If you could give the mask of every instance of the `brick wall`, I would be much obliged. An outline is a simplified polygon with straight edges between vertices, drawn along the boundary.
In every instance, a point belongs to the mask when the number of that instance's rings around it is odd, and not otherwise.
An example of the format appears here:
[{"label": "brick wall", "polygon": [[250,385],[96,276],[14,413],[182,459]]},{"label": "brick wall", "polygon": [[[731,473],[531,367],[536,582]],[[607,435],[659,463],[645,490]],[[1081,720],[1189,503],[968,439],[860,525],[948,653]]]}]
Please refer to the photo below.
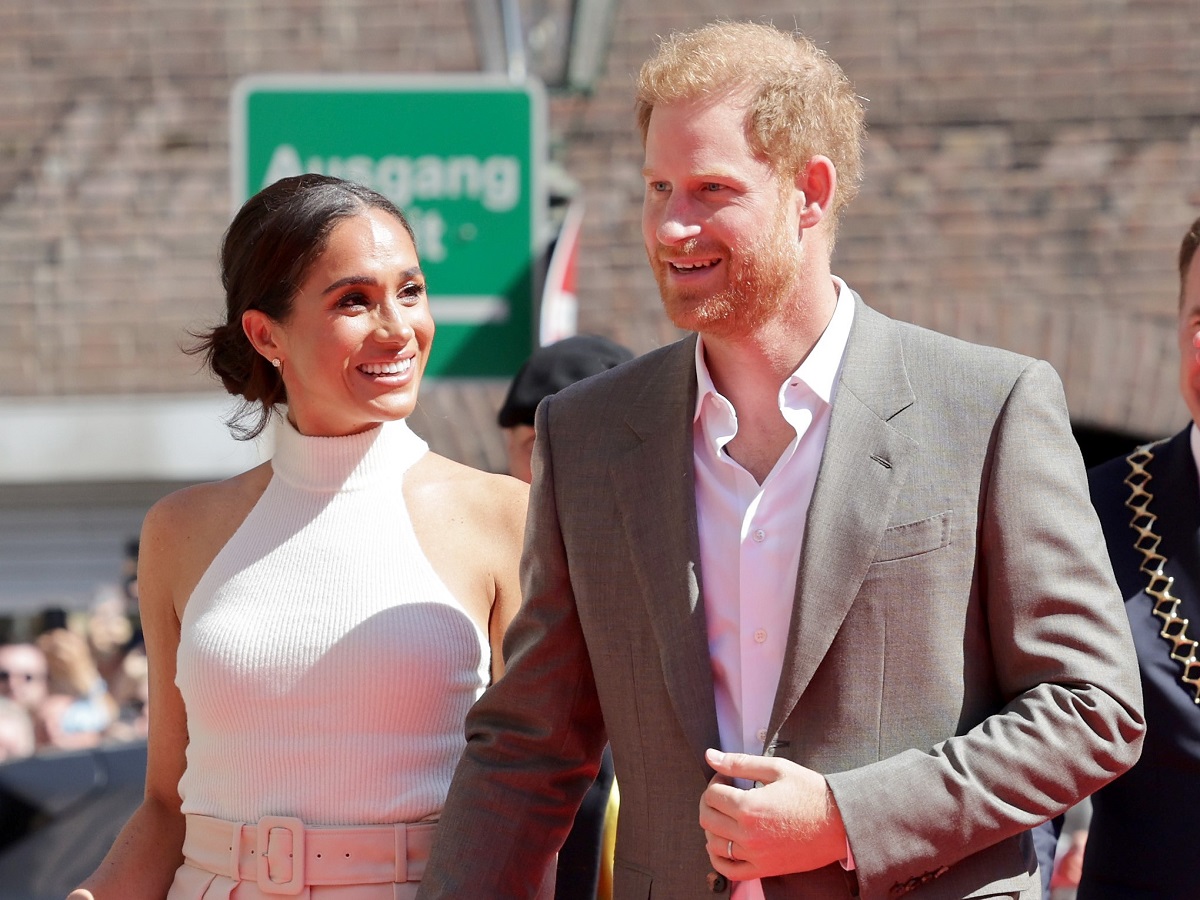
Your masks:
[{"label": "brick wall", "polygon": [[[1174,258],[1183,231],[1200,212],[1200,5],[1191,0],[1059,0],[1055,3],[982,0],[908,2],[814,0],[801,7],[739,2],[736,14],[804,30],[837,58],[868,102],[866,181],[840,231],[835,267],[870,303],[890,314],[963,337],[1051,359],[1064,379],[1073,416],[1081,423],[1146,435],[1170,432],[1187,419],[1175,389],[1174,311],[1178,288]],[[731,9],[718,3],[670,4],[672,14],[624,2],[607,77],[596,97],[570,121],[585,140],[568,140],[568,168],[585,181],[592,212],[585,230],[586,324],[606,325],[640,347],[663,333],[652,310],[653,287],[635,236],[641,187],[628,98],[633,75],[658,34],[702,24]],[[607,140],[614,149],[607,165],[599,148]]]},{"label": "brick wall", "polygon": [[[658,35],[723,16],[766,19],[809,32],[839,60],[870,105],[866,182],[841,229],[835,269],[882,311],[959,335],[1049,358],[1062,374],[1078,422],[1145,434],[1167,433],[1185,420],[1174,390],[1175,249],[1186,225],[1200,212],[1200,5],[1193,0],[887,0],[811,0],[801,5],[661,0],[619,3],[607,69],[591,96],[552,100],[550,124],[558,161],[581,184],[587,206],[580,271],[581,328],[606,333],[642,352],[676,336],[661,314],[639,240],[640,148],[632,122],[631,79]],[[438,72],[478,70],[478,58],[470,0],[224,0],[190,4],[175,0],[1,0],[0,5],[0,395],[29,396],[182,392],[208,389],[212,384],[177,347],[220,309],[215,252],[230,215],[227,96],[237,77],[254,72]],[[502,466],[489,415],[499,401],[495,388],[456,384],[427,391],[422,409],[437,448],[479,465]]]}]

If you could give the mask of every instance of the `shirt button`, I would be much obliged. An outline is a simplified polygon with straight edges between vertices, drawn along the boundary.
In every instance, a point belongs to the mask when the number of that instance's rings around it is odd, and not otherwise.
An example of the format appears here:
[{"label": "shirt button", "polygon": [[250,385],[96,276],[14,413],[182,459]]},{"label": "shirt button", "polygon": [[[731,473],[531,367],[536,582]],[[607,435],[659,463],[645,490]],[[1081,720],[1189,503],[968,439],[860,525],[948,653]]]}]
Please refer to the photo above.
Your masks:
[{"label": "shirt button", "polygon": [[767,640],[767,630],[759,628],[755,631],[753,635],[755,642],[761,644]]},{"label": "shirt button", "polygon": [[767,735],[766,729],[760,729],[757,733],[757,739],[761,742],[765,742]]},{"label": "shirt button", "polygon": [[723,893],[729,889],[729,883],[726,877],[716,872],[710,871],[706,877],[708,888],[711,893]]},{"label": "shirt button", "polygon": [[756,542],[760,542],[764,541],[766,536],[765,531],[761,529],[756,529],[752,534],[752,539]]}]

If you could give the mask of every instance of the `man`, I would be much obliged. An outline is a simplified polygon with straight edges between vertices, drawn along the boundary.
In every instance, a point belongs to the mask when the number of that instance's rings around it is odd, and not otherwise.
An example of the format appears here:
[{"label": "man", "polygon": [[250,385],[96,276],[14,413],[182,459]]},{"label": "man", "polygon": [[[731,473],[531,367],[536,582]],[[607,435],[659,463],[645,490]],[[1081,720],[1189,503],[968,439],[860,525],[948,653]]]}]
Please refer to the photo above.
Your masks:
[{"label": "man", "polygon": [[1195,423],[1200,421],[1200,267],[1193,264],[1200,238],[1200,218],[1186,233],[1179,252],[1180,296],[1178,315],[1180,390],[1194,422],[1174,436],[1103,464],[1089,473],[1093,500],[1100,517],[1136,646],[1149,728],[1143,755],[1135,767],[1092,797],[1092,811],[1078,900],[1193,900],[1197,894],[1193,811],[1200,808],[1200,662],[1196,662],[1200,629],[1200,434]]},{"label": "man", "polygon": [[510,474],[529,484],[532,480],[532,455],[535,433],[535,410],[543,399],[583,379],[610,369],[633,358],[632,351],[600,335],[582,334],[568,337],[536,349],[521,367],[510,385],[497,417],[498,424],[504,433]]},{"label": "man", "polygon": [[[29,643],[0,644],[0,699],[8,700],[20,708],[28,725],[31,743],[29,753],[49,740],[44,726],[50,700],[49,685],[49,665],[45,654],[39,646]],[[5,731],[15,731],[13,753],[24,746],[25,726],[22,722],[22,716],[11,710],[6,715],[9,725]]]},{"label": "man", "polygon": [[9,698],[20,704],[31,715],[37,715],[49,692],[48,673],[48,663],[44,653],[37,645],[26,643],[0,644],[0,696]]},{"label": "man", "polygon": [[639,74],[637,110],[645,145],[643,236],[666,310],[675,323],[698,334],[550,397],[539,407],[520,614],[507,635],[506,676],[479,701],[467,722],[468,743],[445,809],[421,897],[528,897],[567,827],[608,737],[621,789],[613,896],[672,900],[732,892],[734,898],[1036,897],[1040,890],[1029,828],[1063,811],[1136,761],[1143,728],[1134,656],[1057,378],[1049,365],[893,322],[868,308],[829,268],[836,221],[858,184],[863,108],[840,68],[808,41],[759,24],[725,23],[669,38]]},{"label": "man", "polygon": [[[631,351],[607,338],[597,335],[584,334],[571,336],[536,349],[519,369],[510,386],[497,417],[498,424],[504,432],[510,474],[529,484],[532,479],[532,454],[535,436],[535,411],[543,399],[583,379],[610,369],[633,358]],[[556,860],[555,900],[590,900],[611,897],[611,854],[606,858],[602,851],[615,823],[607,821],[610,808],[616,807],[611,754],[606,749],[596,778],[583,800]]]}]

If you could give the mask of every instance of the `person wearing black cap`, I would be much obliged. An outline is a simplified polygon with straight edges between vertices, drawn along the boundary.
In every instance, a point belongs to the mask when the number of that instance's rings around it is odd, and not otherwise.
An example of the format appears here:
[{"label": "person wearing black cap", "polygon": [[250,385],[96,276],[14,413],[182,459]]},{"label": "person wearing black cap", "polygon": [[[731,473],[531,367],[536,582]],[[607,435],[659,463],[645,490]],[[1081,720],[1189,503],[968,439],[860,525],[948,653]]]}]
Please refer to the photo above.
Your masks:
[{"label": "person wearing black cap", "polygon": [[[536,349],[524,363],[513,380],[496,420],[505,433],[510,475],[528,483],[532,481],[531,461],[535,436],[534,422],[537,406],[545,398],[579,381],[612,368],[633,358],[631,350],[602,336],[585,334],[572,336]],[[585,796],[569,833],[559,853],[556,874],[555,900],[587,900],[611,896],[611,859],[603,859],[608,811],[616,796],[611,752],[606,749],[595,781]]]},{"label": "person wearing black cap", "polygon": [[569,337],[535,350],[522,366],[512,382],[498,416],[498,424],[505,432],[510,474],[528,483],[532,481],[530,462],[533,448],[535,411],[542,399],[586,378],[612,368],[633,358],[633,354],[626,348],[602,336],[585,334]]}]

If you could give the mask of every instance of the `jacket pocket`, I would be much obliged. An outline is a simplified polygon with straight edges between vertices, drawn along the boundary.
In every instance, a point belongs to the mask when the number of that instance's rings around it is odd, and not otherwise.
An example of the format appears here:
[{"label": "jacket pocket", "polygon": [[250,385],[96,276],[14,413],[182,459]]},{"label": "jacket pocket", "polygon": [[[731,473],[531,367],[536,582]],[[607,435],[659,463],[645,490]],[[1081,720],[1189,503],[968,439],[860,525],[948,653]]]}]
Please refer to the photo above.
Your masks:
[{"label": "jacket pocket", "polygon": [[889,527],[885,530],[873,562],[877,563],[911,557],[934,551],[946,546],[951,542],[952,532],[952,510],[947,510],[919,521]]}]

